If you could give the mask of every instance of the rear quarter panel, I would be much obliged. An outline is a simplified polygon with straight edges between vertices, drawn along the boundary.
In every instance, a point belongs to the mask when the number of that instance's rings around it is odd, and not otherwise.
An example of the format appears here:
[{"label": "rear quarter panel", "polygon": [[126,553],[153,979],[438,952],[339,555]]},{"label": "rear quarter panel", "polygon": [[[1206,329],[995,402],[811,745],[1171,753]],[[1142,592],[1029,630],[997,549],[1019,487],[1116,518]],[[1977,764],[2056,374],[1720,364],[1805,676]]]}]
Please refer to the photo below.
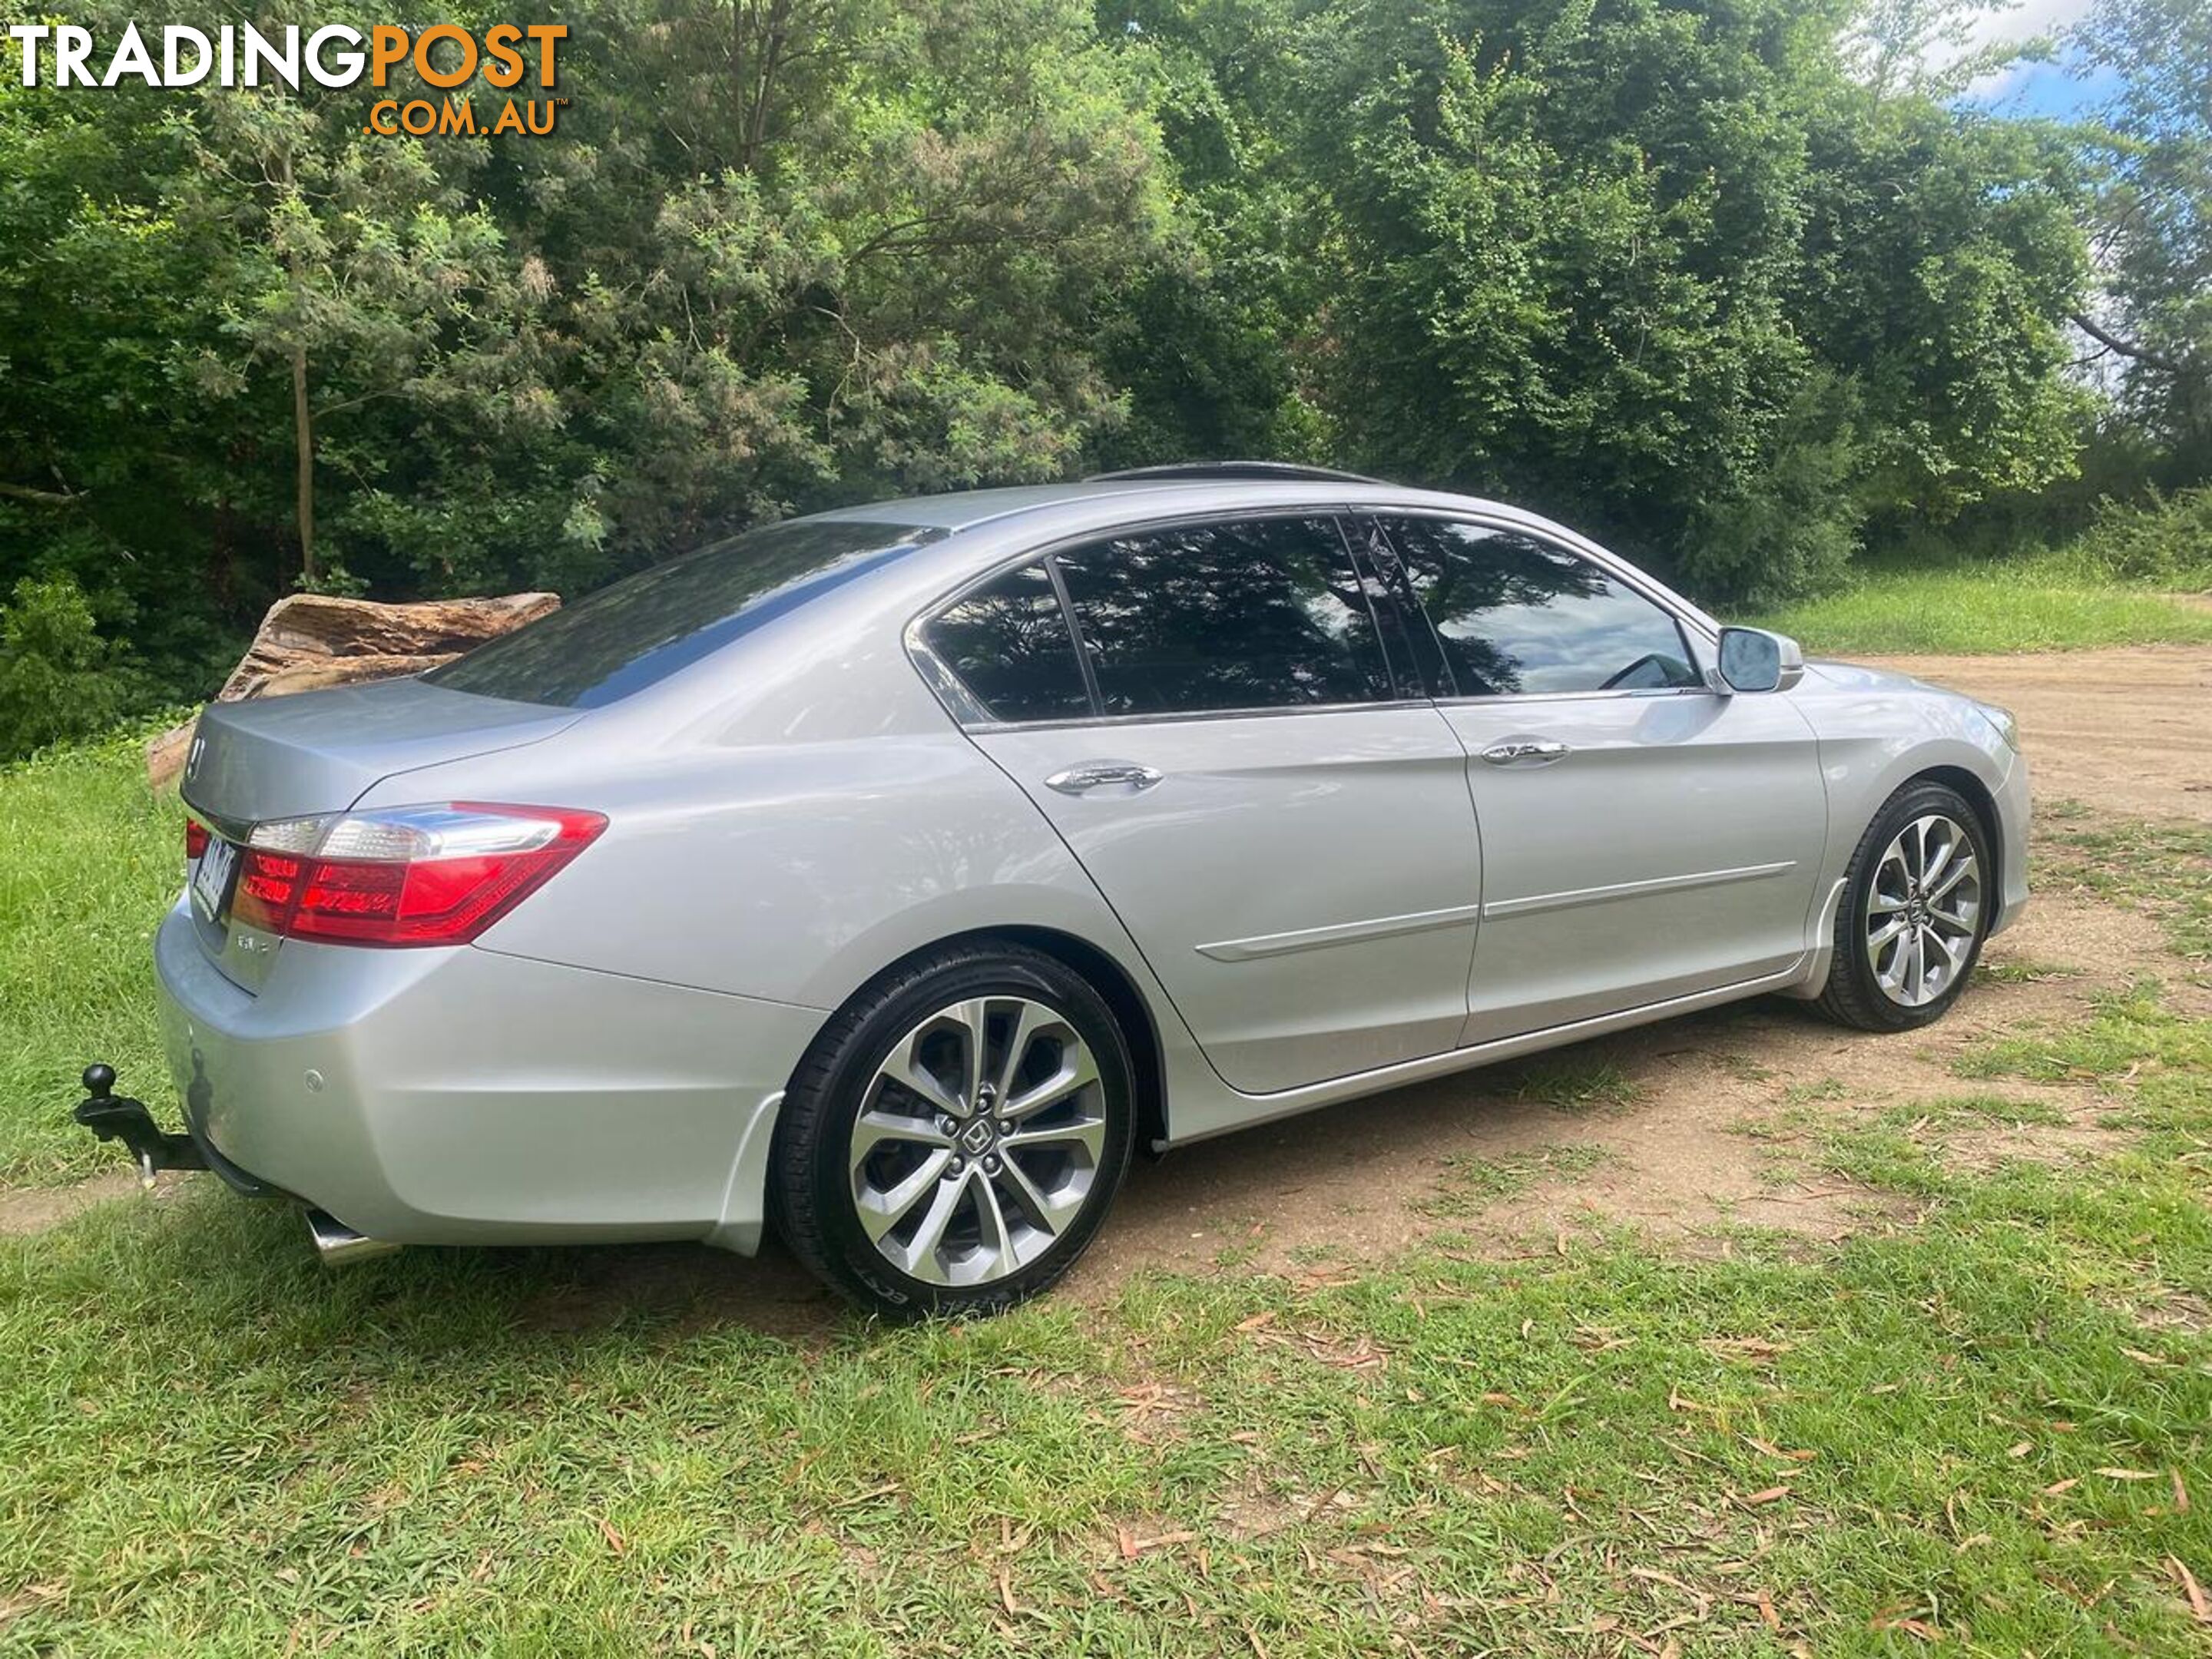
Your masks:
[{"label": "rear quarter panel", "polygon": [[815,1008],[835,1008],[890,963],[953,933],[1024,925],[1070,933],[1105,951],[1135,976],[1142,967],[1119,923],[1065,845],[1012,783],[950,725],[939,733],[733,747],[677,748],[611,760],[596,743],[571,756],[558,743],[511,759],[499,755],[414,774],[372,790],[370,802],[466,796],[550,801],[605,812],[611,827],[586,853],[478,942],[489,951]]}]

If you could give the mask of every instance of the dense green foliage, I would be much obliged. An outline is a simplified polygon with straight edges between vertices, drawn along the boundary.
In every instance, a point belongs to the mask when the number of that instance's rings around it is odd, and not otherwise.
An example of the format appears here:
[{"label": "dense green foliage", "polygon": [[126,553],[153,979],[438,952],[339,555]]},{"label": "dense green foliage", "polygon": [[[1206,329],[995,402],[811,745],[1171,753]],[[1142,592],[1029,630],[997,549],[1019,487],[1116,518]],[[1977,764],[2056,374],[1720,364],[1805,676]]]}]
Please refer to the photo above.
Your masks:
[{"label": "dense green foliage", "polygon": [[[0,588],[9,620],[3,679],[133,701],[203,694],[264,605],[299,583],[394,598],[543,586],[573,593],[757,520],[869,495],[1060,477],[1091,465],[1229,453],[1304,457],[1510,495],[1579,522],[1717,599],[1774,599],[1831,583],[1866,543],[2023,498],[2072,472],[2094,392],[2068,374],[2071,315],[2132,331],[2124,413],[2163,462],[2196,441],[2205,357],[2203,65],[2137,49],[2169,26],[2203,30],[2206,0],[2105,0],[2093,51],[2127,71],[2108,133],[1994,117],[1949,100],[1956,84],[1907,70],[1914,52],[1960,21],[1952,0],[1893,0],[1854,20],[1841,0],[589,0],[570,10],[553,135],[392,138],[363,130],[368,90],[87,89],[0,81]],[[169,18],[86,0],[66,11],[103,41]],[[261,7],[258,24],[392,21],[392,14]],[[0,755],[62,732],[0,714]],[[2112,247],[2112,292],[2092,302],[2091,228]],[[403,64],[397,95],[430,90]],[[2164,469],[2185,485],[2212,461]]]}]

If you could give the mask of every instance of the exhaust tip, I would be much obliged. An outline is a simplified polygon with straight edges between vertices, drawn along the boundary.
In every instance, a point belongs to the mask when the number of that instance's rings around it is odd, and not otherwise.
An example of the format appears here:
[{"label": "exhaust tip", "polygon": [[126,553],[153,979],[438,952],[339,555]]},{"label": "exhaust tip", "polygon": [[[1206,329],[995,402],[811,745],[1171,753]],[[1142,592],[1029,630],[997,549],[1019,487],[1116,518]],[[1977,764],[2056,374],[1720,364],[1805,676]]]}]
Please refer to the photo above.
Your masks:
[{"label": "exhaust tip", "polygon": [[324,1266],[333,1267],[352,1264],[399,1250],[403,1247],[398,1242],[373,1238],[352,1230],[321,1209],[309,1207],[304,1215],[310,1238]]}]

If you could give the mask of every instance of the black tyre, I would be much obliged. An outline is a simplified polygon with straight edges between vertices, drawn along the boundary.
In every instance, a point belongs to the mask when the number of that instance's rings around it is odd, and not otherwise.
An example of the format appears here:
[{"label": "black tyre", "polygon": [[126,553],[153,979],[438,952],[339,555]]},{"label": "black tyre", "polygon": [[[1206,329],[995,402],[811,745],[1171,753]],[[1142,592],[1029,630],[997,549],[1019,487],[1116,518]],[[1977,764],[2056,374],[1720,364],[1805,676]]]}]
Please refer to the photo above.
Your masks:
[{"label": "black tyre", "polygon": [[1839,1023],[1868,1030],[1896,1031],[1923,1027],[1942,1017],[1962,992],[1978,960],[1996,895],[1994,863],[1982,818],[1960,794],[1942,783],[1921,781],[1905,785],[1886,802],[1860,840],[1848,869],[1845,892],[1836,922],[1835,955],[1819,1006]]},{"label": "black tyre", "polygon": [[830,1021],[799,1066],[778,1120],[770,1193],[781,1233],[811,1271],[866,1309],[893,1318],[1000,1311],[1048,1287],[1069,1268],[1094,1236],[1127,1170],[1133,1136],[1133,1071],[1123,1035],[1110,1009],[1084,977],[1052,957],[1017,945],[990,942],[945,946],[890,971],[864,988]]}]

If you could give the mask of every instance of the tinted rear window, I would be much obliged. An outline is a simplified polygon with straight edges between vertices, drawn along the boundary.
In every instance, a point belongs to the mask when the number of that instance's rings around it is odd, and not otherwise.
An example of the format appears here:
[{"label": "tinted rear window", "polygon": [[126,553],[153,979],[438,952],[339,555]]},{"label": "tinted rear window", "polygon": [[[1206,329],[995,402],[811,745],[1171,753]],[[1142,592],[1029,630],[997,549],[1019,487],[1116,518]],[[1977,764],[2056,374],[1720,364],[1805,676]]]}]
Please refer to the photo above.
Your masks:
[{"label": "tinted rear window", "polygon": [[1363,584],[1333,518],[1275,517],[1224,521],[1133,533],[1057,555],[1085,650],[1090,652],[1105,714],[1164,714],[1333,705],[1389,699],[1394,693]]},{"label": "tinted rear window", "polygon": [[661,681],[759,627],[907,553],[941,532],[876,521],[794,520],[747,532],[625,579],[425,675],[425,680],[454,690],[522,702],[588,708],[611,703]]}]

